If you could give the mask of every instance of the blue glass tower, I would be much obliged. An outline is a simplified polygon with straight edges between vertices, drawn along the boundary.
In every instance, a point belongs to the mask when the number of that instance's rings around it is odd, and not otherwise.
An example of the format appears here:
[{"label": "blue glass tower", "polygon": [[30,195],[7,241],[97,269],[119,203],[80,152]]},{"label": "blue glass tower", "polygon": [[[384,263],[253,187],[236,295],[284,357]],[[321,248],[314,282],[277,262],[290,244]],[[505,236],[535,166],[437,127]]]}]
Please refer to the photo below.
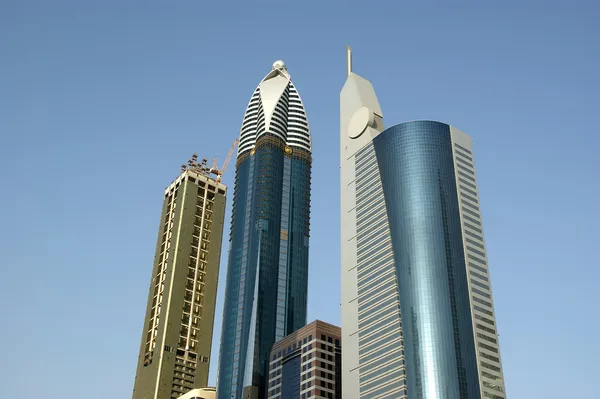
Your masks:
[{"label": "blue glass tower", "polygon": [[242,125],[236,167],[232,219],[217,386],[218,399],[264,398],[269,353],[273,344],[306,324],[311,166],[311,139],[304,106],[283,62],[278,60],[251,97]]},{"label": "blue glass tower", "polygon": [[383,115],[371,83],[351,71],[351,60],[349,56],[347,79],[341,94],[341,123],[342,301],[342,381],[344,398],[455,399],[506,398],[483,231],[471,138],[451,125],[432,121],[411,121],[384,129]]}]

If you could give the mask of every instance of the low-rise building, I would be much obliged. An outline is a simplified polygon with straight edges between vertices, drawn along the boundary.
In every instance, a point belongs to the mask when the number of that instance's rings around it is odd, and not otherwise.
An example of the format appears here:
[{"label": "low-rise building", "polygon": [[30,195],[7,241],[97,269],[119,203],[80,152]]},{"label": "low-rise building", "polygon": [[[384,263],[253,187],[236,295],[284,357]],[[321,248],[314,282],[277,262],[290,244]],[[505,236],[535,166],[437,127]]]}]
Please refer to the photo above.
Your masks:
[{"label": "low-rise building", "polygon": [[317,320],[275,343],[272,349],[269,360],[268,399],[303,399],[310,398],[341,399],[341,331],[339,327]]}]

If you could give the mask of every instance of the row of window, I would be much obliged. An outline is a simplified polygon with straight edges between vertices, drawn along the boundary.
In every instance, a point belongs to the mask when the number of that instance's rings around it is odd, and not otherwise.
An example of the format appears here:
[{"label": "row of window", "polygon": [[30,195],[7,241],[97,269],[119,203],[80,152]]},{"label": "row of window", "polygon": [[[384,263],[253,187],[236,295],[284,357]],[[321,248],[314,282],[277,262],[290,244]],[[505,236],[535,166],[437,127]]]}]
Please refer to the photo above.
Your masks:
[{"label": "row of window", "polygon": [[384,385],[388,385],[392,381],[401,378],[402,385],[406,385],[405,373],[404,369],[400,369],[389,374],[385,374],[382,372],[377,374],[381,377],[375,379],[368,383],[360,385],[360,389],[361,397],[364,397],[366,393],[370,390]]},{"label": "row of window", "polygon": [[[313,338],[312,334],[302,338],[302,340],[299,340],[297,344],[296,343],[289,345],[286,349],[280,350],[276,353],[272,353],[272,358],[271,360],[273,361],[278,358],[280,358],[288,353],[290,353],[298,347],[299,349],[303,344],[305,345],[312,342]],[[311,343],[311,347],[312,349],[312,345]]]},{"label": "row of window", "polygon": [[390,268],[385,272],[378,275],[378,277],[369,280],[365,279],[364,283],[359,281],[359,285],[358,292],[359,297],[367,293],[376,288],[383,289],[384,287],[379,287],[379,285],[383,285],[383,283],[387,283],[391,282],[393,284],[387,284],[385,287],[390,286],[394,286],[396,282],[396,273],[394,268]]},{"label": "row of window", "polygon": [[[385,303],[387,304],[378,307],[378,309],[373,310],[359,317],[359,331],[364,332],[365,335],[377,329],[377,326],[385,325],[387,320],[392,320],[396,321],[400,319],[400,313],[399,303],[396,298],[392,298]],[[385,310],[381,313],[379,313],[380,310]]]},{"label": "row of window", "polygon": [[383,234],[377,242],[372,242],[368,248],[364,248],[364,250],[358,249],[357,252],[357,263],[362,263],[366,260],[381,252],[391,252],[391,237],[387,234]]},{"label": "row of window", "polygon": [[362,209],[356,213],[356,220],[357,226],[360,226],[367,222],[371,222],[373,218],[374,220],[381,216],[381,214],[386,212],[385,202],[382,200],[379,201],[370,203],[369,206],[361,206]]},{"label": "row of window", "polygon": [[[471,152],[465,148],[455,144],[459,185],[461,193],[461,206],[463,213],[463,218],[470,223],[465,223],[466,227],[478,233],[477,234],[465,229],[465,234],[472,238],[465,237],[469,259],[477,263],[469,262],[469,267],[475,270],[469,270],[469,275],[476,278],[470,278],[471,291],[489,300],[489,302],[472,295],[473,300],[485,306],[473,305],[474,310],[491,318],[487,318],[479,314],[474,314],[474,318],[483,324],[475,323],[477,329],[481,331],[476,333],[478,347],[494,353],[498,354],[497,347],[486,344],[482,340],[497,345],[495,325],[492,308],[489,281],[485,261],[485,249],[483,243],[483,232],[482,234],[476,187]],[[499,357],[480,351],[479,356],[483,359],[491,361],[499,365],[490,364],[486,361],[480,361],[482,367],[500,374]],[[483,370],[481,374],[489,378],[502,379]],[[486,398],[501,399],[497,395],[484,392]],[[503,392],[501,387],[493,384],[494,389]],[[475,264],[480,262],[482,266]],[[492,385],[484,382],[484,385]]]},{"label": "row of window", "polygon": [[393,323],[388,326],[364,338],[359,338],[359,351],[363,350],[366,352],[371,349],[371,345],[374,346],[383,342],[383,338],[385,335],[386,339],[388,335],[393,336],[393,338],[403,338],[403,333],[399,323]]},{"label": "row of window", "polygon": [[[319,358],[330,361],[334,361],[334,359],[332,355],[330,353],[329,355],[322,352],[316,352],[315,357],[316,359],[317,357]],[[305,356],[302,356],[302,361],[303,363],[308,361],[312,359],[313,357],[313,353],[309,353]]]},{"label": "row of window", "polygon": [[[377,189],[382,189],[381,183],[376,179],[363,179],[356,179],[356,191],[355,193],[358,203],[360,198],[364,197],[368,197],[369,193],[373,192]],[[377,163],[373,163],[372,169],[374,173],[376,168]]]},{"label": "row of window", "polygon": [[381,185],[377,185],[365,191],[360,195],[356,194],[356,199],[357,203],[369,204],[376,201],[378,199],[383,199],[383,190]]},{"label": "row of window", "polygon": [[[391,392],[397,389],[405,386],[405,380],[400,379],[381,388],[375,390],[364,395],[360,395],[361,399],[372,399],[380,397],[382,394],[386,393]],[[400,398],[398,399],[403,399],[407,394],[407,389],[403,388],[397,392],[394,396]],[[387,397],[390,398],[390,396]]]},{"label": "row of window", "polygon": [[399,308],[399,298],[396,290],[393,286],[385,290],[382,290],[376,294],[371,295],[366,297],[367,301],[363,302],[362,301],[365,297],[359,297],[359,314],[363,312],[367,312],[371,314],[376,313],[383,309],[386,309],[389,305],[396,304]]},{"label": "row of window", "polygon": [[[394,350],[398,348],[398,344],[397,340],[385,340],[378,346],[371,348],[371,352],[364,352],[364,356],[360,353],[360,362],[365,365],[371,361],[381,356],[385,355]],[[400,343],[402,347],[404,344],[403,339]]]},{"label": "row of window", "polygon": [[490,392],[484,391],[484,396],[485,398],[494,399],[504,399],[504,396],[500,396]]},{"label": "row of window", "polygon": [[403,376],[406,372],[406,368],[405,361],[404,357],[400,358],[396,354],[396,359],[392,359],[388,364],[377,367],[372,368],[367,372],[360,372],[360,383],[367,383],[372,380],[378,378],[384,374],[392,371],[399,368]]},{"label": "row of window", "polygon": [[172,226],[175,215],[176,200],[178,190],[168,194],[165,217],[165,223],[164,230],[161,241],[161,246],[157,269],[156,281],[154,289],[153,302],[150,317],[147,336],[147,340],[145,348],[145,365],[150,364],[153,350],[156,346],[156,340],[160,320],[159,316],[162,302],[164,287],[164,282],[166,278],[166,271],[171,238],[172,234],[170,230]]},{"label": "row of window", "polygon": [[[355,157],[356,176],[357,220],[357,257],[359,305],[359,355],[361,355],[360,370],[361,398],[368,389],[374,389],[381,381],[373,383],[371,379],[401,366],[394,362],[382,368],[385,363],[403,357],[403,347],[398,300],[396,292],[395,270],[385,204],[381,182],[372,176],[377,176],[377,161],[372,145],[364,148]],[[381,338],[391,333],[390,339]],[[388,308],[391,311],[381,311]]]},{"label": "row of window", "polygon": [[366,241],[367,237],[371,238],[373,236],[377,236],[382,233],[389,230],[387,216],[378,221],[377,222],[373,221],[367,226],[357,228],[357,242],[361,242],[361,244],[364,239]]},{"label": "row of window", "polygon": [[[197,206],[195,224],[192,234],[192,245],[190,249],[190,255],[188,263],[188,271],[185,296],[182,315],[179,343],[179,347],[183,349],[188,347],[193,350],[197,347],[198,343],[197,339],[198,329],[202,315],[204,294],[207,263],[206,264],[209,246],[211,212],[213,204],[215,186],[209,184],[207,191],[204,182],[198,181],[204,188],[198,186],[197,199]],[[196,353],[189,353],[189,356],[193,356],[195,362]],[[199,238],[202,234],[202,240]]]},{"label": "row of window", "polygon": [[376,274],[380,274],[386,272],[395,268],[393,255],[390,251],[389,253],[381,253],[376,256],[370,260],[368,264],[360,265],[357,269],[357,276],[359,280],[372,278]]}]

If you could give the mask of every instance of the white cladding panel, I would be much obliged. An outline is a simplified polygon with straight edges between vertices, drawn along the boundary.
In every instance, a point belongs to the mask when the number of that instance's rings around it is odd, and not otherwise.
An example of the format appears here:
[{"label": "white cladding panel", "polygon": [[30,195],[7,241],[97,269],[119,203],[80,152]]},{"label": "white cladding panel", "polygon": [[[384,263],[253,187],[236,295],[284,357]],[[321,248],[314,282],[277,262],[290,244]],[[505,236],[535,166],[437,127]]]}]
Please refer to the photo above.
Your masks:
[{"label": "white cladding panel", "polygon": [[284,64],[276,62],[271,70],[260,83],[253,93],[246,110],[240,131],[240,141],[238,149],[238,155],[252,150],[257,140],[264,134],[272,134],[282,139],[289,147],[302,149],[310,151],[312,147],[310,130],[303,103],[296,89]]},{"label": "white cladding panel", "polygon": [[[340,173],[341,215],[342,349],[342,397],[346,399],[358,399],[362,395],[392,394],[399,389],[387,390],[386,385],[395,383],[394,378],[388,379],[374,368],[382,360],[382,365],[389,364],[390,376],[397,374],[400,367],[401,354],[392,359],[381,359],[389,344],[400,343],[400,318],[399,311],[396,321],[383,324],[378,322],[393,312],[392,308],[377,309],[382,305],[393,306],[397,293],[397,286],[386,287],[397,283],[390,278],[380,284],[375,281],[377,275],[384,267],[390,276],[395,275],[391,245],[372,255],[365,254],[372,242],[389,236],[386,210],[365,216],[365,210],[371,205],[384,200],[371,141],[383,130],[383,115],[371,82],[350,71],[340,95]],[[357,238],[358,228],[357,212],[359,208],[363,210],[362,236]],[[360,246],[363,253],[360,267],[363,272],[359,282],[357,256]],[[362,194],[357,205],[357,179],[362,181]],[[384,223],[374,235],[366,230],[380,222]],[[357,162],[356,156],[362,149],[362,161]],[[363,305],[363,311],[359,314],[359,299]],[[363,286],[363,295],[359,297],[359,286]],[[362,316],[363,322],[359,332],[359,320]],[[377,332],[387,330],[383,335]],[[385,291],[379,292],[380,287]]]},{"label": "white cladding panel", "polygon": [[465,133],[451,126],[451,137],[452,141],[456,183],[458,194],[465,258],[468,280],[472,316],[481,393],[482,398],[494,397],[499,398],[506,398],[499,346],[499,341],[494,310],[492,293],[485,246],[474,163],[471,138]]}]

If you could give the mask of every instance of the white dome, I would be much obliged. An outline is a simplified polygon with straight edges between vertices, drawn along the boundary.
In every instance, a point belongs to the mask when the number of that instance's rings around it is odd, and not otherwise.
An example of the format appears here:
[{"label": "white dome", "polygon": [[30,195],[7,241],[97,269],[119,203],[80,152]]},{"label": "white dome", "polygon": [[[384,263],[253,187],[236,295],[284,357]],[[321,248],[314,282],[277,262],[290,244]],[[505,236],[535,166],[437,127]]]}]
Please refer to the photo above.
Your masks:
[{"label": "white dome", "polygon": [[273,70],[278,69],[286,69],[286,65],[285,65],[284,61],[280,60],[278,60],[274,62],[272,68]]}]

